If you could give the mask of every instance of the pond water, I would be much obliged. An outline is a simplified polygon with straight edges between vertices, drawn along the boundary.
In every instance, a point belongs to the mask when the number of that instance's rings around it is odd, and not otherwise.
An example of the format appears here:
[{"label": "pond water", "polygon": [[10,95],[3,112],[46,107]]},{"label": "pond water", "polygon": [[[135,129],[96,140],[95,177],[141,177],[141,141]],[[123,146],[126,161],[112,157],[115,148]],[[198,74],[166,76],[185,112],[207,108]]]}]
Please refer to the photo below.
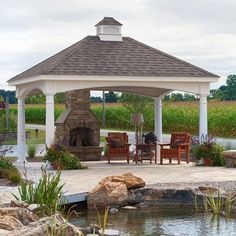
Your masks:
[{"label": "pond water", "polygon": [[[211,236],[218,235],[227,236],[236,235],[236,223],[235,219],[226,219],[223,217],[218,218],[214,217],[210,214],[196,213],[192,210],[188,209],[175,208],[162,209],[156,208],[152,209],[124,210],[119,211],[117,214],[110,215],[108,220],[109,224],[108,228],[120,230],[122,236],[156,236],[160,235],[173,236],[182,236],[186,235],[197,236]],[[88,226],[91,223],[97,223],[97,215],[95,211],[88,210],[88,211],[81,211],[79,217],[71,220],[71,223],[84,227]]]}]

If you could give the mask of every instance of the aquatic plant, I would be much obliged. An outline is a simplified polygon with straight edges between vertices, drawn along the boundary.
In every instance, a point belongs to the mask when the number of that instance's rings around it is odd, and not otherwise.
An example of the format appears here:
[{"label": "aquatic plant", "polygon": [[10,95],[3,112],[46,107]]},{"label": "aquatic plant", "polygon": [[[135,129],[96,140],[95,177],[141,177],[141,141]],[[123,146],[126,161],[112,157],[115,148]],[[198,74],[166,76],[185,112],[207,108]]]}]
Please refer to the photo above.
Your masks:
[{"label": "aquatic plant", "polygon": [[101,236],[104,236],[105,234],[105,232],[108,220],[109,208],[109,206],[104,206],[104,211],[103,216],[102,216],[95,203],[94,202],[94,207],[97,213],[98,223],[98,225],[100,229],[100,231],[99,231]]},{"label": "aquatic plant", "polygon": [[[203,200],[204,212],[207,213],[211,213],[216,216],[220,216],[221,215],[227,217],[231,217],[234,207],[236,203],[236,193],[230,193],[226,194],[221,193],[218,189],[210,188],[205,187],[207,188],[201,189],[199,187]],[[195,208],[198,212],[198,208],[197,199],[199,195],[199,194],[195,192]]]},{"label": "aquatic plant", "polygon": [[[59,209],[60,205],[60,200],[63,194],[63,190],[62,190],[64,186],[65,185],[60,183],[60,178],[61,174],[62,173],[58,172],[54,175],[50,174],[46,169],[42,167],[41,169],[42,175],[42,177],[35,183],[28,179],[22,180],[18,189],[20,197],[17,197],[17,196],[13,194],[14,197],[18,200],[24,201],[29,204],[31,204],[35,203],[39,205],[39,212],[44,215],[49,215],[49,216],[56,213]],[[26,172],[25,175],[26,177]]]}]

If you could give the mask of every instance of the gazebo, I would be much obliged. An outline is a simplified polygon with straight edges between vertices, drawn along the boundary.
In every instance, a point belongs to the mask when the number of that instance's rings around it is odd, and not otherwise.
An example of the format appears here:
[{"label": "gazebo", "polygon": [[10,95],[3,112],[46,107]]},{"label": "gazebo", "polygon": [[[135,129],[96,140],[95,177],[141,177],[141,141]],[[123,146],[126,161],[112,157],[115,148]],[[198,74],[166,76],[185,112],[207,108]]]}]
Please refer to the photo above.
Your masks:
[{"label": "gazebo", "polygon": [[105,17],[100,22],[95,25],[97,31],[96,36],[87,36],[78,42],[47,59],[9,80],[8,83],[11,86],[16,86],[16,96],[18,100],[18,161],[21,162],[25,160],[26,147],[25,142],[25,99],[27,96],[42,93],[46,95],[46,145],[48,146],[54,141],[54,95],[59,92],[88,89],[92,90],[115,91],[131,93],[153,97],[155,101],[155,132],[161,143],[162,137],[162,97],[174,90],[197,94],[199,97],[199,136],[207,135],[207,96],[209,95],[211,82],[218,82],[219,77],[216,75],[184,61],[128,37],[122,37],[121,30],[122,24],[111,17]]}]

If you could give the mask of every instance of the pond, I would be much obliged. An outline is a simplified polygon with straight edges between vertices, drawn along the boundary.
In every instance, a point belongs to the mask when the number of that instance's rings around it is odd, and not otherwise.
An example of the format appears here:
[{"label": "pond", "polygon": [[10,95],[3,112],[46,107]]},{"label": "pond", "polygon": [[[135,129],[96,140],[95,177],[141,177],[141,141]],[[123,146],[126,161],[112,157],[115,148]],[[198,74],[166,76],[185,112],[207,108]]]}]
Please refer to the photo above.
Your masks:
[{"label": "pond", "polygon": [[[210,214],[206,214],[200,213],[196,214],[194,210],[190,209],[174,207],[162,209],[158,208],[131,210],[121,210],[115,214],[109,214],[108,220],[109,224],[108,228],[120,230],[122,236],[156,236],[160,235],[177,236],[189,235],[194,236],[211,236],[218,235],[227,236],[236,235],[236,223],[235,219],[226,219],[223,217],[218,218],[214,217]],[[97,216],[96,211],[88,210],[86,211],[81,211],[78,218],[72,219],[71,223],[84,227],[88,226],[91,223],[97,223]]]}]

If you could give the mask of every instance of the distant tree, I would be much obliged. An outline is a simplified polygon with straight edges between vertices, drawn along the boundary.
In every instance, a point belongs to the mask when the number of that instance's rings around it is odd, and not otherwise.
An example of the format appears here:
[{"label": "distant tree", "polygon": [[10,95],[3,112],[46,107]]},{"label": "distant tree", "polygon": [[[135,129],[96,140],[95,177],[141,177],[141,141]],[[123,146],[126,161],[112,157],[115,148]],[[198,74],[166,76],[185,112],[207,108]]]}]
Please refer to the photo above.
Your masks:
[{"label": "distant tree", "polygon": [[118,99],[118,95],[112,91],[109,91],[111,92],[105,93],[105,102],[110,103],[116,103]]},{"label": "distant tree", "polygon": [[2,96],[6,102],[6,97],[10,98],[9,99],[9,103],[11,104],[15,104],[16,102],[15,91],[11,91],[7,90],[7,91],[2,89],[1,91],[0,89],[0,96]]},{"label": "distant tree", "polygon": [[25,103],[28,104],[44,104],[46,100],[46,98],[44,94],[39,94],[41,95],[35,95],[29,96],[25,99]]},{"label": "distant tree", "polygon": [[236,100],[236,75],[229,75],[227,78],[226,82],[227,86],[227,91],[228,99],[231,100]]},{"label": "distant tree", "polygon": [[170,95],[165,95],[164,97],[164,101],[169,101],[170,99]]},{"label": "distant tree", "polygon": [[122,94],[119,99],[119,101],[123,103],[124,107],[132,113],[144,113],[144,111],[149,105],[153,104],[153,99],[152,99],[148,97],[136,95],[134,94],[122,93]]},{"label": "distant tree", "polygon": [[55,96],[55,103],[58,104],[64,104],[65,102],[65,93],[57,93]]},{"label": "distant tree", "polygon": [[90,99],[91,103],[101,103],[102,102],[102,98],[100,97],[96,97],[92,96]]},{"label": "distant tree", "polygon": [[170,96],[170,101],[183,101],[184,99],[183,95],[180,93],[172,93]]},{"label": "distant tree", "polygon": [[213,99],[222,100],[220,101],[225,100],[225,96],[224,92],[219,89],[212,89],[214,90],[210,90],[210,97],[209,95],[208,99]]},{"label": "distant tree", "polygon": [[186,101],[193,101],[197,100],[196,96],[195,96],[191,94],[185,93],[183,98],[185,102]]}]

